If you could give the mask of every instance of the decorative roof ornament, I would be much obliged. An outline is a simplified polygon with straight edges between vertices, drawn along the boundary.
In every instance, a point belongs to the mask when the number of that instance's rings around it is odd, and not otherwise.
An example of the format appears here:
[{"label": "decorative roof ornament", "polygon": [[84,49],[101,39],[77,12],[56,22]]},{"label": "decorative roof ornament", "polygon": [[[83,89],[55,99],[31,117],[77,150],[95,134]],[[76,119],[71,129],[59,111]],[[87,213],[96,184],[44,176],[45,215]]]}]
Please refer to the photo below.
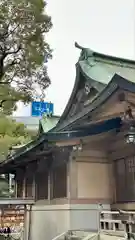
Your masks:
[{"label": "decorative roof ornament", "polygon": [[94,52],[88,48],[85,48],[81,46],[76,42],[75,43],[75,47],[81,50],[81,54],[79,60],[79,61],[83,61],[88,59],[89,57],[93,57],[93,54]]},{"label": "decorative roof ornament", "polygon": [[131,107],[129,105],[125,113],[126,115],[126,117],[127,115],[129,119],[133,120],[134,118]]},{"label": "decorative roof ornament", "polygon": [[92,88],[88,82],[86,82],[84,88],[84,90],[87,96],[90,92],[91,90],[91,88]]},{"label": "decorative roof ornament", "polygon": [[80,46],[76,41],[75,43],[75,47],[81,50],[84,50],[84,47]]},{"label": "decorative roof ornament", "polygon": [[132,126],[135,122],[135,119],[134,118],[132,109],[130,105],[129,104],[126,108],[125,112],[124,113],[123,120],[126,122],[130,123]]}]

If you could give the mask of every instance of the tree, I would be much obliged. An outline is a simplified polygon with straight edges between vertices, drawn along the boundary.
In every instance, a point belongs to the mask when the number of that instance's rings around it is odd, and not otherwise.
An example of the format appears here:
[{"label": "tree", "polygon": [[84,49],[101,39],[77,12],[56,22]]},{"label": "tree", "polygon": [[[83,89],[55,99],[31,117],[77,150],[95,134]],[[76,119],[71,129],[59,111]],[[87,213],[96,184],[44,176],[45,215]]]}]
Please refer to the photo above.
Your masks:
[{"label": "tree", "polygon": [[34,96],[38,91],[42,95],[44,92],[45,88],[49,86],[50,82],[47,72],[46,64],[51,55],[52,52],[45,38],[46,34],[52,26],[51,19],[45,12],[46,3],[42,0],[1,0],[0,3],[0,99],[12,100],[11,104],[4,102],[2,107],[5,109],[9,109],[13,110],[16,101],[21,100],[25,102],[29,102]]},{"label": "tree", "polygon": [[[10,149],[14,146],[25,144],[31,141],[36,134],[35,132],[30,132],[32,131],[27,130],[23,123],[19,123],[4,115],[0,115],[0,161],[4,161],[6,158],[9,153],[10,155]],[[2,175],[0,175],[0,197],[8,197],[15,193],[14,192],[12,193],[9,192],[9,188],[8,179],[7,177],[5,178],[4,179]]]},{"label": "tree", "polygon": [[32,136],[31,136],[29,131],[26,128],[23,123],[17,123],[16,121],[2,115],[1,117],[0,115],[0,161],[2,161],[5,159],[9,152],[9,149],[13,146],[27,143],[33,139],[33,133]]}]

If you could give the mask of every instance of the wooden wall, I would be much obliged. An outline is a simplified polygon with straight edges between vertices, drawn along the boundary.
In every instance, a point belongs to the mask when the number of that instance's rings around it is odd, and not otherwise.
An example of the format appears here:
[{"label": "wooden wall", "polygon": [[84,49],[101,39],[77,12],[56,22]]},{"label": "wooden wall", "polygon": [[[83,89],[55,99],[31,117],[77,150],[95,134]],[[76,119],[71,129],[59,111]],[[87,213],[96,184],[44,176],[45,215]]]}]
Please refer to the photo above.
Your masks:
[{"label": "wooden wall", "polygon": [[[76,161],[76,167],[75,165],[76,170],[72,171],[74,175],[72,175],[72,185],[70,191],[72,194],[71,198],[74,198],[74,201],[79,202],[95,203],[100,202],[105,203],[109,203],[113,201],[113,183],[112,166],[111,162],[108,161],[106,149],[103,147],[104,143],[103,138],[101,142],[98,141],[94,143],[88,143],[84,146],[82,151],[79,152],[79,151],[74,154],[73,159],[72,161]],[[75,194],[75,189],[77,189],[76,192],[76,197]],[[74,189],[74,194],[73,192]]]},{"label": "wooden wall", "polygon": [[135,201],[135,149],[133,144],[127,144],[124,136],[126,133],[124,130],[121,132],[113,138],[111,144],[109,145],[108,152],[108,157],[111,162],[112,160],[113,168],[113,173],[115,181],[115,197],[114,202],[126,202]]},{"label": "wooden wall", "polygon": [[17,187],[16,188],[16,197],[21,198],[23,197],[24,193],[24,186],[25,172],[25,168],[20,168],[22,169],[17,169],[16,176],[15,178]]}]

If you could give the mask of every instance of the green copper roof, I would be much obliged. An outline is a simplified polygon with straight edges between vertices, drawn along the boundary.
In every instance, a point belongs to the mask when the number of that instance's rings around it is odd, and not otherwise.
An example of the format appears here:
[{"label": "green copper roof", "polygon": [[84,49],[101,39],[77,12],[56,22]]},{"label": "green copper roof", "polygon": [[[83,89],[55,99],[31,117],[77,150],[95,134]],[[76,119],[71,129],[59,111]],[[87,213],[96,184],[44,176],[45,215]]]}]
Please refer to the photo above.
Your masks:
[{"label": "green copper roof", "polygon": [[79,64],[83,73],[85,73],[85,76],[89,78],[90,80],[91,81],[92,81],[94,86],[99,92],[102,91],[106,84],[106,81],[104,81],[105,77],[109,75],[109,72],[105,69],[104,69],[100,66],[91,67],[91,65],[90,65],[85,61],[80,61]]},{"label": "green copper roof", "polygon": [[115,74],[117,74],[133,82],[135,82],[135,61],[131,60],[114,57],[98,53],[91,50],[87,48],[84,48],[75,43],[75,46],[78,48],[82,50],[80,56],[79,60],[79,64],[83,72],[90,78],[101,83],[108,84],[111,80]]},{"label": "green copper roof", "polygon": [[[56,124],[56,129],[60,129],[60,125],[69,120],[69,117],[71,122],[72,122],[72,120],[73,114],[70,115],[70,110],[72,110],[72,106],[79,104],[77,99],[77,102],[76,100],[76,96],[77,94],[80,90],[80,85],[83,86],[84,81],[88,86],[88,84],[92,87],[97,90],[97,94],[86,103],[89,103],[89,107],[97,96],[102,92],[103,92],[106,87],[116,75],[118,75],[130,81],[135,83],[135,60],[124,59],[95,52],[90,49],[82,47],[76,43],[75,42],[75,47],[79,48],[81,51],[79,59],[76,65],[76,78],[73,90],[70,97],[67,105],[57,125]],[[81,76],[82,74],[84,77],[83,79]],[[75,114],[76,115],[77,111]]]},{"label": "green copper roof", "polygon": [[52,129],[54,127],[55,127],[60,117],[58,116],[53,116],[51,117],[42,117],[44,118],[40,119],[39,123],[40,127],[41,130],[42,128],[41,133],[45,132],[43,133],[45,133]]}]

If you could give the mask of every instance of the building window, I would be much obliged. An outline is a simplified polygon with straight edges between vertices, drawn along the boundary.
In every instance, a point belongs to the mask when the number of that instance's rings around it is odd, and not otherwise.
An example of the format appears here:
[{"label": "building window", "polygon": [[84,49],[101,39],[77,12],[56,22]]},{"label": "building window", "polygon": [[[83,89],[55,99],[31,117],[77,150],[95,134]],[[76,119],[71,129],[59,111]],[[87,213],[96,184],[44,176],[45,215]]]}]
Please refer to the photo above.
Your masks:
[{"label": "building window", "polygon": [[67,167],[66,163],[62,163],[64,164],[60,164],[59,166],[55,166],[52,171],[51,178],[51,199],[58,198],[63,198],[67,197]]}]

